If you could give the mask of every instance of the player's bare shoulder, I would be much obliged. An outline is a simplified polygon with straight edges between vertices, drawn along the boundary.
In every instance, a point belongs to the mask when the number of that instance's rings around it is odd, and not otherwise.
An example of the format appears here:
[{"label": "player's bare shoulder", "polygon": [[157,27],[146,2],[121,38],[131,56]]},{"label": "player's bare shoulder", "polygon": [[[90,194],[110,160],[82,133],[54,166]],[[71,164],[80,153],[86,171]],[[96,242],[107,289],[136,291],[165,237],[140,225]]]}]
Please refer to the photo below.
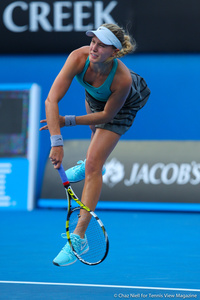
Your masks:
[{"label": "player's bare shoulder", "polygon": [[130,84],[132,83],[132,79],[131,76],[130,71],[127,67],[122,61],[118,60],[118,65],[117,74],[119,75],[118,78],[120,78],[122,82],[127,82],[125,83]]},{"label": "player's bare shoulder", "polygon": [[71,53],[68,58],[74,65],[75,68],[80,69],[80,73],[84,67],[86,60],[89,54],[89,46],[85,46],[80,48],[79,48],[71,52]]},{"label": "player's bare shoulder", "polygon": [[71,52],[66,61],[63,69],[66,74],[70,74],[70,78],[71,76],[72,78],[79,73],[81,73],[83,69],[87,58],[89,54],[89,48],[90,47],[86,46],[77,49]]},{"label": "player's bare shoulder", "polygon": [[115,77],[114,76],[113,84],[112,86],[114,90],[117,89],[129,89],[131,87],[132,81],[131,75],[129,70],[124,63],[119,60],[118,61],[118,65]]}]

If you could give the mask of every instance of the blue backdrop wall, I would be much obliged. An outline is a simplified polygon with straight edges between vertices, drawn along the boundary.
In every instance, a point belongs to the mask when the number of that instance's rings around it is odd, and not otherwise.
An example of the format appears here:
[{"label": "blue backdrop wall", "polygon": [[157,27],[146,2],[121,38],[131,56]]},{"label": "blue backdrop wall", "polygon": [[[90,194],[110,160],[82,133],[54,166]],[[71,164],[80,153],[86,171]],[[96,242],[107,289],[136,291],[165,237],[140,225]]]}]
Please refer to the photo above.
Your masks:
[{"label": "blue backdrop wall", "polygon": [[[199,117],[200,113],[199,97],[199,88],[200,76],[199,72],[200,66],[200,55],[143,55],[135,54],[123,58],[122,61],[131,69],[143,76],[147,82],[152,92],[151,96],[147,104],[138,115],[131,130],[124,135],[121,139],[136,140],[198,140],[200,129]],[[0,56],[0,83],[30,83],[34,82],[40,85],[42,90],[41,107],[41,119],[45,118],[45,111],[44,102],[48,94],[48,92],[56,76],[67,59],[67,54],[65,55],[34,55]],[[84,89],[74,80],[67,94],[59,105],[61,114],[74,114],[78,115],[85,114],[84,99]],[[39,132],[39,155],[37,181],[37,196],[40,197],[42,178],[43,180],[44,167],[49,153],[50,147],[49,132]],[[90,139],[90,130],[86,127],[78,126],[73,128],[64,128],[62,132],[64,139]]]}]

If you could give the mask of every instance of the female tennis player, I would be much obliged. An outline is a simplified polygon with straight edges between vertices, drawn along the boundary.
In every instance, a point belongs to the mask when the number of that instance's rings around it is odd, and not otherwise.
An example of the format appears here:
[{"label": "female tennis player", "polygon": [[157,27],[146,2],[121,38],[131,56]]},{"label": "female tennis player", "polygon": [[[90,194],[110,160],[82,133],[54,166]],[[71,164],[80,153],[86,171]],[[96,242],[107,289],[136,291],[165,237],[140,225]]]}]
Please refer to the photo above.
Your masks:
[{"label": "female tennis player", "polygon": [[[69,182],[76,182],[85,178],[81,201],[92,210],[94,211],[100,196],[102,185],[102,175],[105,171],[103,167],[106,160],[117,144],[120,138],[131,126],[137,113],[145,104],[149,98],[150,92],[144,79],[137,74],[127,68],[125,64],[118,59],[123,56],[134,51],[135,45],[130,36],[120,27],[114,24],[103,24],[97,30],[85,32],[87,36],[91,37],[91,42],[89,46],[85,46],[75,50],[69,56],[53,84],[45,102],[46,112],[46,120],[42,120],[41,123],[47,122],[48,123],[39,130],[49,129],[51,137],[51,150],[49,156],[55,169],[59,168],[62,162],[64,154],[63,149],[63,139],[61,133],[60,128],[66,126],[85,125],[89,125],[92,131],[92,136],[85,161],[80,162],[74,167],[66,171]],[[80,116],[71,115],[61,116],[59,114],[58,103],[67,92],[74,77],[84,86],[86,95],[85,102],[87,114]],[[68,243],[67,243],[58,255],[54,260],[57,265],[62,266],[74,263],[76,259]],[[81,251],[81,243],[85,245],[84,230],[75,236]]]}]

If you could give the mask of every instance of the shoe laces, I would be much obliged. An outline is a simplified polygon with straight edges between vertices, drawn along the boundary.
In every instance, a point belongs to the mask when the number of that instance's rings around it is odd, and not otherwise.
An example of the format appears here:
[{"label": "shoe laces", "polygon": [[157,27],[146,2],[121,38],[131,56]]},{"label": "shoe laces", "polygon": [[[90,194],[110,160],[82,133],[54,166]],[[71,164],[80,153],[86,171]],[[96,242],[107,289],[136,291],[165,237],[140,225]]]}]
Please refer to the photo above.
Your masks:
[{"label": "shoe laces", "polygon": [[[81,239],[80,237],[73,234],[73,235],[70,236],[71,241],[74,249],[76,252],[80,249],[81,245]],[[66,244],[63,248],[62,250],[66,251],[64,252],[68,251],[69,246],[70,248],[71,249],[70,245],[68,244],[70,243],[66,243]],[[62,238],[67,238],[66,233],[63,233],[61,234]]]}]

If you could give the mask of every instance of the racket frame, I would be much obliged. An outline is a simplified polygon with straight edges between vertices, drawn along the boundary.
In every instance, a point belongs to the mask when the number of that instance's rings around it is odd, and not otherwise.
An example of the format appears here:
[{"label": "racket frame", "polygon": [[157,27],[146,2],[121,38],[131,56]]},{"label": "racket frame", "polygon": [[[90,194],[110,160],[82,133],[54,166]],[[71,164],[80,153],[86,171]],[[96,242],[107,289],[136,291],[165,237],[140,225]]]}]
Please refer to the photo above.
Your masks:
[{"label": "racket frame", "polygon": [[[103,223],[95,213],[88,207],[82,203],[74,192],[71,186],[64,169],[62,163],[60,167],[58,170],[58,172],[62,181],[63,185],[64,186],[68,202],[67,214],[66,225],[66,233],[67,239],[72,250],[75,256],[83,263],[91,266],[96,265],[104,261],[108,253],[109,247],[109,241],[108,236]],[[71,200],[74,200],[80,207],[88,212],[95,218],[102,230],[105,238],[106,246],[106,250],[104,256],[99,261],[95,262],[90,262],[86,261],[81,257],[78,254],[75,250],[71,241],[70,237],[69,226],[70,216],[74,209],[78,209],[76,207],[72,209],[71,206]]]}]

